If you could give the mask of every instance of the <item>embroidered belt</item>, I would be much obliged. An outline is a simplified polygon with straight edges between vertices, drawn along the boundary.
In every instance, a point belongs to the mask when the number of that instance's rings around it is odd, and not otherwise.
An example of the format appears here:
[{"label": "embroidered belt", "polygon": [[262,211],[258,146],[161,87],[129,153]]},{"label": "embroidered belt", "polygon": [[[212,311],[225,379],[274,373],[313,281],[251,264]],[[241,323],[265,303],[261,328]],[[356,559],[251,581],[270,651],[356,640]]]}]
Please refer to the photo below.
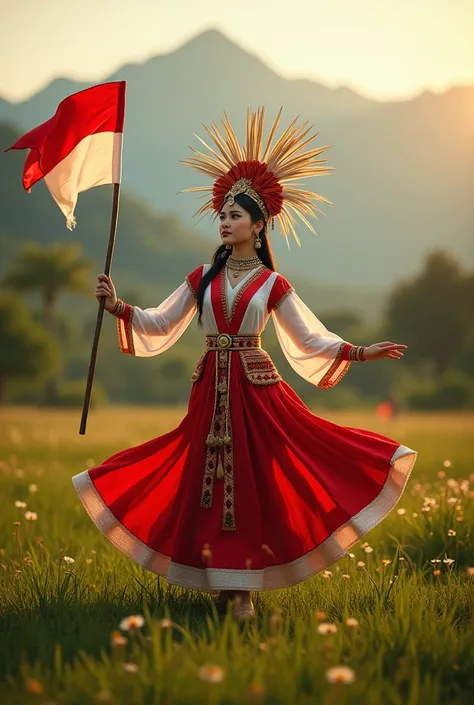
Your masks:
[{"label": "embroidered belt", "polygon": [[241,334],[237,335],[232,335],[225,333],[219,334],[206,334],[206,348],[209,349],[232,350],[241,350],[247,348],[261,348],[261,335],[245,335]]},{"label": "embroidered belt", "polygon": [[261,347],[261,339],[259,335],[232,335],[224,333],[214,335],[210,334],[206,335],[206,349],[216,349],[215,362],[215,401],[212,421],[210,430],[206,439],[207,450],[201,497],[201,506],[205,508],[211,508],[215,478],[223,480],[223,502],[222,525],[223,530],[231,531],[236,529],[235,518],[234,493],[233,450],[229,392],[232,355],[230,351]]}]

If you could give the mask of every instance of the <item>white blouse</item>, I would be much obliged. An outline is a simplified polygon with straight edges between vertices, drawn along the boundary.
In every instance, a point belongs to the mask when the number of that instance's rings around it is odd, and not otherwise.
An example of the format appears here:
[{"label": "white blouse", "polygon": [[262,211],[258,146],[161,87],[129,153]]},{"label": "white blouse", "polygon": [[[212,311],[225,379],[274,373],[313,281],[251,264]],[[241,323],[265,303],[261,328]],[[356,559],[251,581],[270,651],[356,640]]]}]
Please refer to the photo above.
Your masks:
[{"label": "white blouse", "polygon": [[[340,354],[342,344],[347,342],[335,333],[330,332],[293,290],[271,314],[281,348],[291,367],[304,379],[317,386],[335,362]],[[197,312],[196,298],[185,281],[157,307],[144,309],[133,306],[132,331],[135,356],[143,357],[154,356],[167,350],[180,338]],[[268,299],[278,273],[274,271],[252,297],[245,312],[239,330],[239,334],[261,334],[270,316],[267,309]],[[204,296],[202,319],[204,333],[214,334],[219,333],[211,301],[211,287],[207,286]],[[255,270],[250,270],[233,289],[226,273],[226,285],[227,303],[229,310],[239,290]],[[211,265],[206,263],[203,270],[203,276]]]}]

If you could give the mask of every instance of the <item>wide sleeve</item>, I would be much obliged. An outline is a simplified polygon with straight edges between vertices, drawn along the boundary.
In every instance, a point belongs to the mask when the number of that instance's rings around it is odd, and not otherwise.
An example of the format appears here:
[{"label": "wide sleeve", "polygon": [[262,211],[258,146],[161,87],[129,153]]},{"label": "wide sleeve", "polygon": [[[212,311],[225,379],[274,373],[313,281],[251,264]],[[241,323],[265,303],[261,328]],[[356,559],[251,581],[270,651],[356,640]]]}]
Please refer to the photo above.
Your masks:
[{"label": "wide sleeve", "polygon": [[195,315],[197,308],[197,291],[202,273],[202,265],[188,275],[180,286],[174,291],[160,304],[156,307],[144,309],[125,303],[125,309],[117,320],[118,341],[120,349],[123,353],[141,357],[148,357],[160,354],[170,348],[182,335]]},{"label": "wide sleeve", "polygon": [[303,378],[322,389],[328,389],[338,383],[350,367],[351,362],[348,358],[349,352],[353,345],[344,340],[338,335],[328,330],[302,300],[288,281],[280,274],[272,289],[269,306],[279,342],[285,356],[292,368]]}]

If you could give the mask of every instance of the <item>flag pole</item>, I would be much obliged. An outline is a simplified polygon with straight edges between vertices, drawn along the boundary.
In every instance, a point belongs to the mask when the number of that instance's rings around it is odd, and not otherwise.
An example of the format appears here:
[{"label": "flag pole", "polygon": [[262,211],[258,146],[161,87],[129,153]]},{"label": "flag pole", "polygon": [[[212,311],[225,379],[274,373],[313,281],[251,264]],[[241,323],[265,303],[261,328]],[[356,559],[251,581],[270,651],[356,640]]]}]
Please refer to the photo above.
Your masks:
[{"label": "flag pole", "polygon": [[[99,341],[105,306],[105,295],[100,299],[92,348],[82,412],[79,434],[85,435],[86,428],[96,363]],[[104,269],[104,273],[109,277],[116,236],[119,205],[120,187],[120,183],[114,183],[113,200],[110,229],[108,246]]]}]

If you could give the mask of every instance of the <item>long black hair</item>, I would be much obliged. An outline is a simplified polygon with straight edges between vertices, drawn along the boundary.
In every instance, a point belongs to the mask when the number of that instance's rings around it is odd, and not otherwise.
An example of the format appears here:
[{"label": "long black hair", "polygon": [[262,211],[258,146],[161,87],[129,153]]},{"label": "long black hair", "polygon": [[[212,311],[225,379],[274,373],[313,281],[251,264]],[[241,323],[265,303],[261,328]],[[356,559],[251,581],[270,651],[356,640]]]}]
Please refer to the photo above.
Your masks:
[{"label": "long black hair", "polygon": [[[256,250],[257,255],[265,266],[274,271],[276,270],[276,264],[270,242],[267,236],[267,227],[262,212],[254,200],[245,194],[239,194],[235,196],[235,202],[250,214],[252,223],[256,223],[260,220],[265,223],[259,234],[262,244],[260,248]],[[213,253],[211,266],[202,278],[197,293],[197,305],[199,313],[198,320],[198,325],[202,326],[202,315],[204,294],[207,287],[213,279],[221,270],[225,265],[227,259],[233,252],[232,248],[227,249],[226,244],[220,244]]]}]

